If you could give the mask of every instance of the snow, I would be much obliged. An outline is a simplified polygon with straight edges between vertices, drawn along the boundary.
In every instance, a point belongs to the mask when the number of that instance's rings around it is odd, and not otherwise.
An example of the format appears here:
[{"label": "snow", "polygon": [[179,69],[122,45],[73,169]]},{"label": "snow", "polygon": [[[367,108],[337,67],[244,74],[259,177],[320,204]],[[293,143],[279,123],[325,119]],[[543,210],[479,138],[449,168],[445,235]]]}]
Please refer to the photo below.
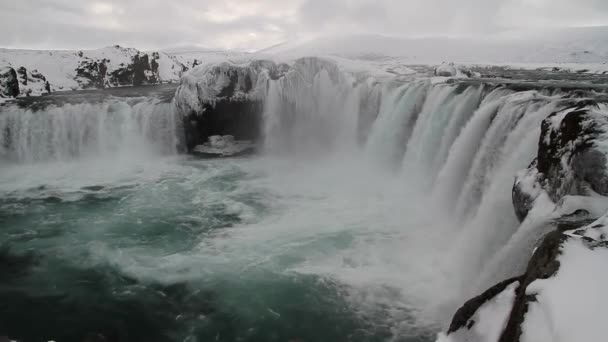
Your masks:
[{"label": "snow", "polygon": [[337,55],[350,58],[372,57],[377,59],[388,56],[401,56],[407,64],[439,64],[445,61],[453,61],[459,63],[477,63],[490,65],[498,63],[542,64],[547,63],[559,64],[564,63],[576,64],[583,63],[592,67],[586,69],[593,69],[595,65],[605,65],[604,69],[608,69],[608,27],[589,27],[584,29],[578,28],[522,32],[519,36],[453,37],[426,37],[422,38],[374,35],[350,35],[313,37],[297,41],[289,41],[258,51],[265,54],[297,57],[315,55]]},{"label": "snow", "polygon": [[[526,295],[536,295],[537,302],[531,302],[522,327],[521,342],[556,342],[601,341],[605,340],[605,311],[608,306],[608,296],[603,295],[608,285],[608,275],[604,270],[608,261],[608,250],[604,247],[591,248],[580,238],[572,238],[567,240],[562,247],[562,253],[558,258],[560,268],[554,277],[547,279],[540,279],[535,281],[526,288]],[[607,220],[604,216],[600,221],[605,224]]]},{"label": "snow", "polygon": [[[73,90],[81,89],[76,72],[81,62],[86,61],[91,62],[105,60],[108,74],[133,62],[132,57],[141,53],[136,49],[113,46],[95,50],[51,50],[47,51],[41,50],[22,50],[0,49],[0,67],[9,66],[16,69],[23,66],[27,69],[28,73],[38,71],[49,81],[52,91]],[[158,57],[160,82],[177,82],[182,74],[182,65],[173,57],[161,52]],[[32,95],[42,93],[36,89],[32,89]],[[26,90],[31,88],[29,85],[21,88]],[[153,55],[149,54],[150,60]]]},{"label": "snow", "polygon": [[442,333],[438,336],[437,342],[463,342],[470,341],[497,342],[507,323],[514,301],[516,295],[516,291],[520,284],[516,281],[510,285],[499,294],[481,306],[470,320],[475,322],[470,329],[463,328],[449,335],[449,336]]}]

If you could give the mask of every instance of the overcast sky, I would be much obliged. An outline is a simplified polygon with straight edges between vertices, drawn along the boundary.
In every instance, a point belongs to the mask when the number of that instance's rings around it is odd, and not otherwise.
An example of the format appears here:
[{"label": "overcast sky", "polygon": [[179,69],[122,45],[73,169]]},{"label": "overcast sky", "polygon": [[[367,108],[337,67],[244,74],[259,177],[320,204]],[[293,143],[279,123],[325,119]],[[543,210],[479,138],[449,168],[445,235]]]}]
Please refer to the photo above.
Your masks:
[{"label": "overcast sky", "polygon": [[455,35],[486,34],[515,29],[608,25],[608,0],[98,0],[0,0],[0,47],[39,48],[95,48],[116,44],[143,49],[154,49],[184,45],[198,45],[216,48],[254,50],[287,40],[310,37],[315,35],[361,33],[407,36],[417,35]]}]

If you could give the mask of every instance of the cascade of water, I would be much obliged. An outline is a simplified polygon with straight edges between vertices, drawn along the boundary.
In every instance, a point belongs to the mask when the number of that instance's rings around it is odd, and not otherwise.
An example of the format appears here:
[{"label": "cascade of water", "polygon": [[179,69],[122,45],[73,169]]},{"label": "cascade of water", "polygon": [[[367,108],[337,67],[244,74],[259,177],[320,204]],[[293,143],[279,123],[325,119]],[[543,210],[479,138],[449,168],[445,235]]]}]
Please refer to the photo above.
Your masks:
[{"label": "cascade of water", "polygon": [[[278,152],[293,152],[316,153],[320,151],[350,149],[354,148],[357,144],[357,130],[359,111],[362,97],[369,93],[362,94],[363,85],[355,85],[354,79],[343,73],[338,72],[322,64],[305,66],[301,65],[279,80],[270,80],[265,100],[264,117],[264,129],[265,147],[267,151]],[[306,72],[299,72],[303,67]]]},{"label": "cascade of water", "polygon": [[60,106],[53,105],[41,110],[14,107],[9,107],[0,114],[0,158],[20,162],[29,162],[51,160],[67,160],[82,157],[134,152],[171,154],[176,152],[179,136],[176,129],[177,122],[172,104],[149,100],[137,101],[112,100],[93,104],[89,103],[67,104]]},{"label": "cascade of water", "polygon": [[[431,169],[433,160],[451,115],[454,106],[453,102],[458,88],[450,85],[441,84],[433,87],[429,92],[423,106],[419,117],[414,126],[412,136],[407,145],[406,152],[403,163],[403,167],[411,178],[412,173],[421,174],[425,174]],[[433,181],[432,177],[425,177],[429,183]]]},{"label": "cascade of water", "polygon": [[443,203],[447,210],[453,208],[455,202],[459,195],[476,153],[480,142],[495,116],[504,102],[504,96],[512,92],[500,88],[493,91],[485,97],[481,104],[479,109],[474,113],[472,119],[468,122],[450,148],[448,153],[448,157],[446,161],[438,175],[433,196],[439,201]]},{"label": "cascade of water", "polygon": [[505,98],[504,104],[499,110],[495,118],[490,126],[486,131],[479,148],[475,156],[464,186],[456,202],[456,214],[460,217],[466,219],[472,210],[474,210],[480,201],[488,182],[492,182],[492,172],[502,156],[503,149],[507,138],[524,114],[531,112],[535,112],[539,105],[538,100],[538,94],[532,90],[532,92],[520,93]]},{"label": "cascade of water", "polygon": [[443,164],[447,159],[450,148],[460,133],[465,124],[480,105],[482,94],[485,86],[481,85],[476,87],[474,86],[467,87],[465,91],[453,98],[454,108],[450,116],[449,123],[443,135],[439,150],[435,154],[435,159],[433,165],[433,174],[436,175]]},{"label": "cascade of water", "polygon": [[405,153],[407,142],[409,139],[425,99],[427,91],[430,85],[425,81],[418,81],[389,91],[382,99],[379,115],[372,128],[366,147],[367,153],[373,160],[384,165],[394,166],[399,165]]}]

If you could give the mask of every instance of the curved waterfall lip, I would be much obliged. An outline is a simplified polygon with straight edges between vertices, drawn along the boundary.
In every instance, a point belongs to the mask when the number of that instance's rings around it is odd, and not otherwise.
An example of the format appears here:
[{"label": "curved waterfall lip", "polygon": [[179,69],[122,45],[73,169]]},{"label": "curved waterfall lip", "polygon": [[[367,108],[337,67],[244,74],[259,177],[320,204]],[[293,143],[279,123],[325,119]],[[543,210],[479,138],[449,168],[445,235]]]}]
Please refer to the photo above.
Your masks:
[{"label": "curved waterfall lip", "polygon": [[169,95],[174,92],[175,86],[150,87],[132,89],[101,91],[84,91],[48,96],[31,100],[23,100],[11,105],[5,106],[0,114],[0,141],[4,142],[0,148],[0,158],[16,162],[65,161],[76,159],[92,159],[97,157],[125,155],[130,154],[138,156],[160,154],[176,154],[182,139],[178,127],[180,123]]},{"label": "curved waterfall lip", "polygon": [[[510,197],[515,173],[529,166],[537,153],[541,123],[549,114],[561,110],[571,97],[602,100],[600,90],[577,87],[568,80],[553,85],[500,78],[457,79],[426,74],[383,78],[353,71],[330,59],[304,58],[283,65],[272,62],[225,63],[200,67],[173,86],[76,93],[22,100],[0,107],[0,221],[9,223],[0,231],[0,252],[25,269],[14,273],[14,285],[25,289],[11,303],[26,303],[37,295],[43,316],[58,311],[68,322],[58,322],[44,328],[59,334],[66,324],[80,329],[74,307],[114,329],[127,329],[121,323],[142,324],[130,335],[150,340],[154,333],[169,340],[432,340],[460,304],[496,282],[520,274],[537,240],[545,233],[545,216],[519,224]],[[202,159],[179,155],[189,149],[188,143],[206,142],[193,150],[205,155],[233,156],[235,158]],[[238,135],[260,132],[259,141],[244,144]],[[258,154],[243,156],[240,149],[255,144]],[[257,116],[243,129],[237,120],[248,115]],[[30,327],[7,316],[25,334]],[[573,88],[557,89],[567,81]]]}]

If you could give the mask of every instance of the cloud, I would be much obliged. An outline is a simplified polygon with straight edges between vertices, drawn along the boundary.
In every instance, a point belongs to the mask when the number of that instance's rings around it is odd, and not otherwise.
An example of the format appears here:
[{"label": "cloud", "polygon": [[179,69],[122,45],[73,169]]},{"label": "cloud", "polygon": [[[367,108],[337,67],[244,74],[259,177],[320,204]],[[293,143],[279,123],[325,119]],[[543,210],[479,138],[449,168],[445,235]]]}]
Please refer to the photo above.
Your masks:
[{"label": "cloud", "polygon": [[485,34],[515,29],[595,25],[608,25],[608,1],[601,0],[359,0],[98,0],[21,0],[0,2],[0,46],[35,48],[93,48],[116,44],[141,48],[156,48],[192,44],[223,48],[254,49],[265,47],[284,40],[318,35],[360,33],[395,35],[460,35]]}]

